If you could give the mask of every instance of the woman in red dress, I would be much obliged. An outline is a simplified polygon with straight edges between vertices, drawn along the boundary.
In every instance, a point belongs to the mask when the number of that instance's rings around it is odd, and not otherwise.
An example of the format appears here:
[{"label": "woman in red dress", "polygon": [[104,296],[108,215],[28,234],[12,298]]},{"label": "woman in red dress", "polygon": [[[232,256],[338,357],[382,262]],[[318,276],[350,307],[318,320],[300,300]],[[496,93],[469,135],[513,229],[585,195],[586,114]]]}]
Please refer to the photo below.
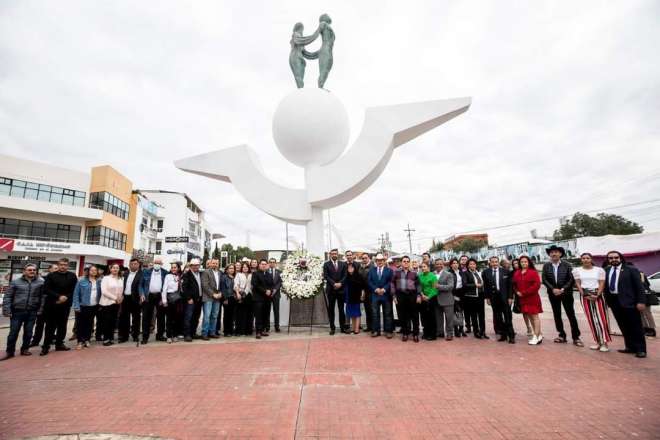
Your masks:
[{"label": "woman in red dress", "polygon": [[515,272],[513,276],[513,287],[516,294],[519,298],[521,312],[531,323],[533,330],[533,334],[529,341],[529,345],[537,345],[541,343],[543,339],[541,332],[540,320],[539,313],[543,313],[539,291],[541,284],[541,280],[530,258],[522,255],[519,259],[520,269]]}]

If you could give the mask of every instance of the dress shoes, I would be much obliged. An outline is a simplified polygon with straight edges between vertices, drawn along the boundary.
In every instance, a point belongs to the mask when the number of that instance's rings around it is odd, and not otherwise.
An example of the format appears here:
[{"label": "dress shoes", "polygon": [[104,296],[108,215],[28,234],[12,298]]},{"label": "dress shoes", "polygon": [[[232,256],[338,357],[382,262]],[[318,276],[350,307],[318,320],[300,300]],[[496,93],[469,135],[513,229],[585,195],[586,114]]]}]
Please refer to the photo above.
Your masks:
[{"label": "dress shoes", "polygon": [[408,340],[408,335],[403,335],[402,337],[402,341],[405,342],[409,341]]},{"label": "dress shoes", "polygon": [[187,337],[184,337],[184,341],[187,342],[193,342],[193,338],[189,336],[185,336]]},{"label": "dress shoes", "polygon": [[620,353],[631,354],[635,353],[634,351],[626,348],[627,349],[622,349],[616,350]]},{"label": "dress shoes", "polygon": [[413,341],[416,343],[419,343],[419,337],[418,335],[414,335],[413,337]]},{"label": "dress shoes", "polygon": [[258,331],[255,336],[256,339],[261,339],[261,335]]},{"label": "dress shoes", "polygon": [[486,339],[486,340],[490,339],[490,337],[484,333],[482,331],[481,336],[482,339]]},{"label": "dress shoes", "polygon": [[65,345],[63,344],[59,345],[58,344],[55,348],[56,351],[70,351],[71,349]]},{"label": "dress shoes", "polygon": [[386,333],[386,338],[388,339],[392,339],[393,337],[393,333],[389,332],[390,333]]},{"label": "dress shoes", "polygon": [[333,328],[331,328],[329,332],[330,335],[334,335],[335,333],[335,329]]},{"label": "dress shoes", "polygon": [[31,356],[32,354],[29,350],[25,349],[27,350],[21,350],[20,353],[21,356]]},{"label": "dress shoes", "polygon": [[275,332],[278,333],[281,331],[279,326],[275,326]]},{"label": "dress shoes", "polygon": [[200,338],[205,341],[209,341],[211,339],[206,335],[204,335]]},{"label": "dress shoes", "polygon": [[646,358],[647,356],[646,352],[637,352],[635,355],[635,357],[640,358]]},{"label": "dress shoes", "polygon": [[215,334],[213,335],[209,335],[209,338],[214,339],[219,339],[219,335],[215,335]]},{"label": "dress shoes", "polygon": [[496,341],[501,342],[503,342],[507,340],[507,337],[503,335]]}]

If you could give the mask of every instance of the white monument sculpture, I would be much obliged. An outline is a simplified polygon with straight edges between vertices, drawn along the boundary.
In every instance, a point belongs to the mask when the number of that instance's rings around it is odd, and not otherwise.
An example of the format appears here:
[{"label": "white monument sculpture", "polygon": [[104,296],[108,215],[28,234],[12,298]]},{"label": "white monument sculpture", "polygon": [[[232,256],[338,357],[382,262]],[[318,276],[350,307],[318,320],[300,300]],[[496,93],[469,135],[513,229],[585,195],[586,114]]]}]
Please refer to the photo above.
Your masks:
[{"label": "white monument sculpture", "polygon": [[[363,128],[352,147],[344,154],[350,131],[347,113],[344,106],[333,94],[322,88],[332,64],[332,47],[335,39],[330,18],[325,14],[320,17],[319,29],[309,37],[302,37],[302,24],[296,23],[291,41],[290,65],[299,88],[287,95],[278,105],[273,120],[273,137],[280,152],[291,162],[305,170],[305,189],[295,189],[282,186],[266,177],[253,150],[245,144],[175,161],[176,167],[185,171],[231,183],[252,204],[272,216],[291,223],[305,225],[307,248],[313,254],[322,256],[324,251],[323,235],[323,210],[335,207],[350,201],[364,191],[380,176],[390,159],[394,149],[466,111],[472,102],[469,97],[367,108]],[[305,59],[319,59],[320,65],[319,88],[303,88]],[[303,46],[313,41],[320,34],[323,41],[320,51],[313,53],[304,51]]]},{"label": "white monument sculpture", "polygon": [[324,255],[323,210],[335,207],[350,201],[364,191],[380,176],[390,159],[394,149],[466,111],[471,103],[471,98],[460,98],[367,108],[362,130],[352,147],[343,155],[349,136],[349,124],[346,109],[336,97],[321,88],[301,88],[292,92],[280,102],[273,119],[273,136],[279,150],[287,159],[305,170],[305,189],[294,189],[281,186],[265,176],[255,153],[248,145],[240,145],[175,161],[176,167],[185,171],[231,183],[250,203],[274,217],[291,223],[305,225],[307,248],[313,254]]}]

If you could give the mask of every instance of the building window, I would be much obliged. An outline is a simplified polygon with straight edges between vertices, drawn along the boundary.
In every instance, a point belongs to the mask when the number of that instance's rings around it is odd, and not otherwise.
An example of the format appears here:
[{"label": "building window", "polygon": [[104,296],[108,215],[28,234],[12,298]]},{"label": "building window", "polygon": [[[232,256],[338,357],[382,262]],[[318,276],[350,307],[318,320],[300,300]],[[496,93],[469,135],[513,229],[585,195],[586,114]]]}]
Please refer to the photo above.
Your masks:
[{"label": "building window", "polygon": [[85,192],[68,189],[8,178],[0,177],[0,195],[23,198],[76,206],[84,206],[86,196]]},{"label": "building window", "polygon": [[158,219],[160,220],[157,220],[157,232],[161,232],[163,231],[164,221],[162,219]]},{"label": "building window", "polygon": [[108,192],[94,192],[90,194],[89,207],[103,210],[127,221],[129,214],[129,205],[115,196]]},{"label": "building window", "polygon": [[156,241],[155,244],[155,252],[156,254],[160,254],[162,250],[162,241]]},{"label": "building window", "polygon": [[81,226],[40,222],[34,221],[5,218],[0,218],[0,236],[24,239],[47,241],[55,241],[79,243],[81,234]]},{"label": "building window", "polygon": [[120,250],[125,250],[126,246],[126,235],[124,234],[104,226],[95,226],[86,228],[86,243],[89,244],[98,245]]}]

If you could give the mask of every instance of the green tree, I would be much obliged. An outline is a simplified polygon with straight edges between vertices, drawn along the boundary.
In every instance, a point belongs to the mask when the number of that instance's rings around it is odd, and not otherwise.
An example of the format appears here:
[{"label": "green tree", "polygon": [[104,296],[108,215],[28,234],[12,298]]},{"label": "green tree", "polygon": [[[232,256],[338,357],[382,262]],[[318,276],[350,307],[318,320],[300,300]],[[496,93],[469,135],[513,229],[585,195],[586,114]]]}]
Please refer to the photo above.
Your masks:
[{"label": "green tree", "polygon": [[238,245],[235,249],[231,243],[226,243],[221,246],[221,251],[227,251],[230,261],[235,261],[239,260],[243,258],[254,259],[255,257],[255,252],[250,249],[249,247],[239,246]]},{"label": "green tree", "polygon": [[216,242],[214,250],[212,254],[212,258],[215,259],[220,260],[221,255],[217,244]]},{"label": "green tree", "polygon": [[209,253],[208,248],[205,247],[204,250],[202,261],[202,267],[204,267],[206,266],[206,262],[208,261],[210,256]]},{"label": "green tree", "polygon": [[588,236],[601,236],[610,234],[619,235],[626,235],[639,233],[643,233],[643,227],[638,224],[618,215],[612,214],[599,213],[595,216],[577,212],[573,216],[567,223],[561,225],[559,229],[555,230],[553,234],[553,239],[558,240],[564,240]]},{"label": "green tree", "polygon": [[486,242],[482,240],[478,240],[471,238],[466,238],[458,244],[451,249],[457,252],[462,252],[466,253],[475,252],[486,245]]},{"label": "green tree", "polygon": [[436,242],[434,238],[432,241],[432,244],[428,251],[429,253],[441,251],[444,249],[444,245],[443,242],[440,241]]}]

